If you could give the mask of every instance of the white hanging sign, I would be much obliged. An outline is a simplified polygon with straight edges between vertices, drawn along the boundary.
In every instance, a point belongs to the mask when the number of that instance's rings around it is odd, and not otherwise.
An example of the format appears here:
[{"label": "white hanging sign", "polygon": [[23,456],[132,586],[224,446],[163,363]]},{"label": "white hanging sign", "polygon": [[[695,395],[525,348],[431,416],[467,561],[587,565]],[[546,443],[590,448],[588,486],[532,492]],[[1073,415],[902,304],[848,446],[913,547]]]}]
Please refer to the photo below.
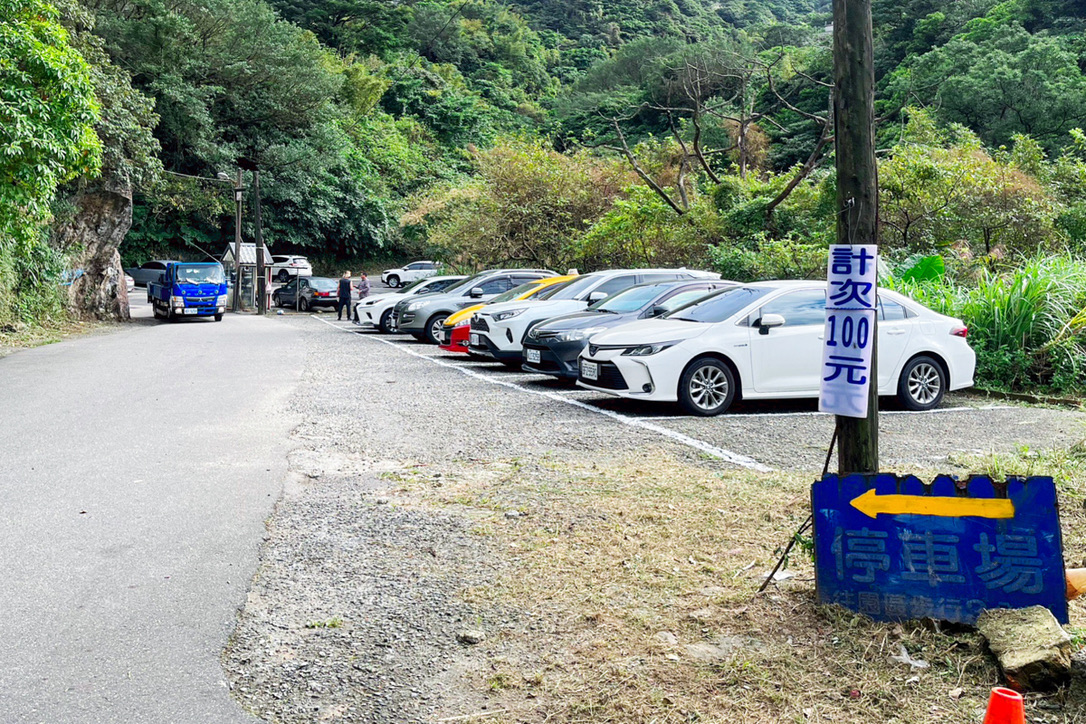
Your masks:
[{"label": "white hanging sign", "polygon": [[862,418],[867,416],[877,309],[877,247],[873,245],[831,245],[829,254],[826,315],[819,404],[820,411],[844,416]]}]

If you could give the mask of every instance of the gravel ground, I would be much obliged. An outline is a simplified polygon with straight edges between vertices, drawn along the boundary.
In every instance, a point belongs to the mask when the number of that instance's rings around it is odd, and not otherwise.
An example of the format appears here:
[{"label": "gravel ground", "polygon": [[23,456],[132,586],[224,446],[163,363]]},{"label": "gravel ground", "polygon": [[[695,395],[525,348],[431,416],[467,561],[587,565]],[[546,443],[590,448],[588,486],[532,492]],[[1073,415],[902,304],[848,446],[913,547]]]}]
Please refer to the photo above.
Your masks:
[{"label": "gravel ground", "polygon": [[[746,404],[733,414],[709,420],[680,417],[671,406],[637,406],[528,375],[448,357],[434,347],[395,337],[390,345],[371,333],[346,334],[353,327],[288,313],[280,322],[304,329],[308,368],[288,411],[300,418],[286,491],[268,525],[268,537],[261,564],[224,662],[234,693],[247,708],[270,722],[379,722],[430,721],[487,710],[487,695],[464,683],[486,665],[488,646],[506,630],[521,632],[554,626],[492,605],[471,594],[499,576],[504,560],[471,508],[427,508],[397,493],[396,480],[424,475],[436,487],[451,472],[516,464],[517,459],[583,460],[660,447],[700,465],[731,469],[733,463],[818,472],[832,431],[832,417],[814,414],[813,403]],[[1084,436],[1086,415],[1074,411],[1010,405],[965,395],[953,395],[936,414],[889,414],[882,417],[882,449],[887,468],[933,467],[955,452],[1064,446]],[[483,643],[465,643],[477,630],[488,638]]]}]

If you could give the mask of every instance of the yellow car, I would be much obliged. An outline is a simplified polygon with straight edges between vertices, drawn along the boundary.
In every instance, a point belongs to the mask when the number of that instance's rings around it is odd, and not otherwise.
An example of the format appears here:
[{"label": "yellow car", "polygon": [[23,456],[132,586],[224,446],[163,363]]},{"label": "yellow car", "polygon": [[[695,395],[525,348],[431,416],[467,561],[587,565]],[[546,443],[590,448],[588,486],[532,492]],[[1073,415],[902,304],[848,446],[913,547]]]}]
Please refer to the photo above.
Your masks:
[{"label": "yellow car", "polygon": [[[471,317],[486,304],[476,304],[455,312],[444,321],[440,349],[452,352],[468,353],[469,324]],[[555,290],[558,286],[576,278],[576,275],[562,275],[528,282],[500,294],[488,303],[497,303],[533,299],[546,292]]]}]

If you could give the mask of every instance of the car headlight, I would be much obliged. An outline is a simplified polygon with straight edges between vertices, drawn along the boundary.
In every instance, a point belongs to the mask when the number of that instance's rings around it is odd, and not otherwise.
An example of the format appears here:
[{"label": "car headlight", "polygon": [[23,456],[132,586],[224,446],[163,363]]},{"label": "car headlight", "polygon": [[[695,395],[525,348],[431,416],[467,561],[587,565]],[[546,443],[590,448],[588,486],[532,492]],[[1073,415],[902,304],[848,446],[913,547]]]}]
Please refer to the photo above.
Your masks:
[{"label": "car headlight", "polygon": [[528,308],[521,308],[499,312],[493,314],[493,319],[496,321],[501,321],[515,317],[523,313]]},{"label": "car headlight", "polygon": [[586,339],[592,335],[606,330],[606,327],[599,326],[582,329],[565,331],[556,335],[556,340],[562,342],[578,341]]},{"label": "car headlight", "polygon": [[227,302],[228,295],[218,295],[216,301],[216,306],[225,306]]},{"label": "car headlight", "polygon": [[677,342],[674,341],[630,347],[622,352],[622,356],[647,356],[656,354],[677,344]]},{"label": "car headlight", "polygon": [[171,296],[170,300],[171,306],[180,307],[185,306],[185,302],[184,297],[178,296]]},{"label": "car headlight", "polygon": [[410,303],[406,306],[404,311],[409,312],[414,311],[418,309],[423,306],[424,302],[414,302]]}]

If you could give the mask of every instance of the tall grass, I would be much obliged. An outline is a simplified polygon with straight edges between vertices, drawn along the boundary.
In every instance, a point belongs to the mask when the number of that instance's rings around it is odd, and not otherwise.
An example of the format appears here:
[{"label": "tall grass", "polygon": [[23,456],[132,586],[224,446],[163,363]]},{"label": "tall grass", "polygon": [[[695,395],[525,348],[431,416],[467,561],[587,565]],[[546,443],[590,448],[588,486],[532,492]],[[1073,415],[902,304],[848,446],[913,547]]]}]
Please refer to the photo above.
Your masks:
[{"label": "tall grass", "polygon": [[1062,254],[1030,258],[1014,269],[1000,272],[986,270],[972,280],[948,280],[909,282],[898,279],[883,280],[883,285],[896,289],[938,312],[960,318],[968,325],[970,342],[977,353],[977,385],[1022,390],[1039,389],[1063,392],[1086,392],[1086,260]]}]

